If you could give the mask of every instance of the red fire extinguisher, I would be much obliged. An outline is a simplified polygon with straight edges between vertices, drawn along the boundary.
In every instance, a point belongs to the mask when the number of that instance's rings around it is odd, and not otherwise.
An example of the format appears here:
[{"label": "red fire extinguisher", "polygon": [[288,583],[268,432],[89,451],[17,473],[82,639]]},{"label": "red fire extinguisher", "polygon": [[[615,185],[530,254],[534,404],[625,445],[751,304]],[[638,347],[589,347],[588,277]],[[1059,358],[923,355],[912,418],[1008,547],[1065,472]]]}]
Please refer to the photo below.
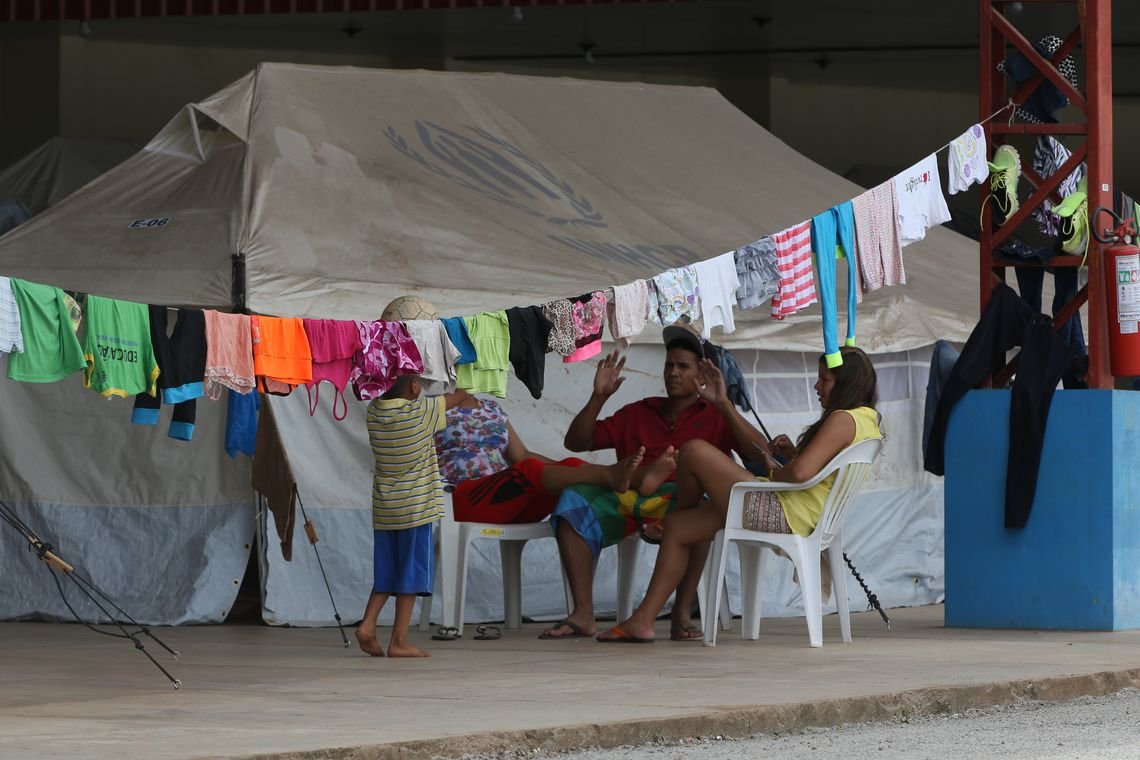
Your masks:
[{"label": "red fire extinguisher", "polygon": [[[1108,330],[1111,374],[1117,377],[1140,376],[1140,249],[1133,242],[1136,237],[1135,219],[1123,219],[1110,209],[1098,207],[1092,218],[1092,233],[1099,242],[1108,245],[1104,250],[1103,268],[1108,317]],[[1106,228],[1098,234],[1097,220],[1102,212],[1110,214],[1116,221],[1116,228]]]}]

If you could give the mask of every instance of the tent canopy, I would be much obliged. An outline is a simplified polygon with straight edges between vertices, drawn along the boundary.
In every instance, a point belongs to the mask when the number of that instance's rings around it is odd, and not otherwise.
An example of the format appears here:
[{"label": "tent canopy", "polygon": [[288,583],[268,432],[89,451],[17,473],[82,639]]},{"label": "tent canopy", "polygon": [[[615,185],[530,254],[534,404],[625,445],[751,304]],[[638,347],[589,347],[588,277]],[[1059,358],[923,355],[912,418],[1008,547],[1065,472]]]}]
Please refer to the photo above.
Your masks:
[{"label": "tent canopy", "polygon": [[47,141],[28,154],[0,172],[0,202],[11,200],[20,201],[33,215],[38,214],[137,152],[142,142],[123,139],[76,138],[56,137]]},{"label": "tent canopy", "polygon": [[[234,253],[244,258],[246,303],[255,312],[279,315],[368,319],[398,294],[418,293],[454,315],[572,296],[718,255],[790,226],[861,192],[857,186],[801,156],[737,110],[712,89],[529,77],[264,64],[250,74],[176,116],[142,151],[0,241],[0,272],[41,282],[142,302],[220,308],[231,306]],[[870,293],[859,312],[859,342],[873,352],[901,350],[967,336],[977,309],[975,243],[938,228],[906,251],[907,286]],[[778,323],[763,308],[738,314],[738,331],[724,343],[816,352],[821,347],[818,307]]]}]

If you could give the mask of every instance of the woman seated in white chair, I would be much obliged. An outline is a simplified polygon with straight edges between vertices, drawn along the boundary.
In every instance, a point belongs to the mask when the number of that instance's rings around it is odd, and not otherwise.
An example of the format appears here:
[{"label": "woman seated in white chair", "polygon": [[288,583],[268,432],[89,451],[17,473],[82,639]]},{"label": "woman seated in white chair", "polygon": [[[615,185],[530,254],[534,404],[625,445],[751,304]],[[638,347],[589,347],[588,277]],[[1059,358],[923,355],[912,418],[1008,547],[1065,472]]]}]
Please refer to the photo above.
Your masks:
[{"label": "woman seated in white chair", "polygon": [[[730,493],[735,483],[756,480],[755,476],[719,450],[696,439],[681,447],[676,476],[678,489],[675,498],[677,509],[664,522],[662,540],[653,575],[643,601],[631,617],[598,636],[598,641],[640,643],[654,641],[654,621],[684,574],[690,545],[712,541],[725,524]],[[829,369],[821,355],[815,388],[822,410],[820,419],[807,428],[794,445],[787,436],[778,436],[769,442],[769,450],[760,452],[774,482],[803,483],[813,478],[842,450],[862,440],[881,437],[879,414],[876,410],[877,380],[873,365],[863,351],[854,347],[841,348],[842,364]],[[745,504],[743,527],[758,531],[810,535],[821,516],[823,506],[834,480],[834,475],[806,490],[763,492]],[[702,395],[715,392],[721,381],[716,366],[705,360],[704,370],[710,386],[701,390]]]},{"label": "woman seated in white chair", "polygon": [[639,471],[644,449],[613,465],[595,465],[573,457],[556,461],[528,449],[510,423],[502,407],[493,400],[475,397],[462,389],[447,396],[446,427],[434,435],[441,476],[455,487],[452,497],[454,519],[459,522],[514,524],[541,522],[552,513],[562,490],[572,485],[589,484],[623,491],[640,482]]}]

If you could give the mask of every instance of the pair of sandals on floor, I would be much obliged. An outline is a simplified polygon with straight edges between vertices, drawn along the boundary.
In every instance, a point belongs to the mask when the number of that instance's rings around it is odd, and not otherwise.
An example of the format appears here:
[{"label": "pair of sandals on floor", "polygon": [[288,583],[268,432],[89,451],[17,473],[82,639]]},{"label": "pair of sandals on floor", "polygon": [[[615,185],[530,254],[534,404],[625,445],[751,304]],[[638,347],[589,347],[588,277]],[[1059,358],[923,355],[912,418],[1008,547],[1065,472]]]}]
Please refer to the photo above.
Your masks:
[{"label": "pair of sandals on floor", "polygon": [[[475,640],[496,640],[502,638],[502,633],[500,627],[489,625],[478,625],[476,628],[476,635],[472,638]],[[453,626],[439,627],[436,633],[432,637],[433,640],[442,641],[452,641],[462,638],[462,631],[458,628]]]}]

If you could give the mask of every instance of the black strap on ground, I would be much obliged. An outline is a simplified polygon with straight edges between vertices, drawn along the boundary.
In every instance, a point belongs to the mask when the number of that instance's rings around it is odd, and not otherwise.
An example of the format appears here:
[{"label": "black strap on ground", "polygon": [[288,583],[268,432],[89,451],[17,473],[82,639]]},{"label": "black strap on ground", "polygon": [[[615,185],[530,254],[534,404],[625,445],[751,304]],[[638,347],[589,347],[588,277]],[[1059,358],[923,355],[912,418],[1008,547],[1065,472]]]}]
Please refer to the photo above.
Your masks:
[{"label": "black strap on ground", "polygon": [[879,613],[886,625],[889,631],[891,628],[889,619],[879,602],[877,595],[873,593],[860,574],[845,551],[843,557],[849,569],[867,596],[868,600],[868,609],[873,609]]},{"label": "black strap on ground", "polygon": [[332,591],[316,545],[319,540],[315,527],[308,517],[298,490],[294,483],[293,492],[301,511],[304,522],[303,526],[310,544],[313,548],[323,580],[327,590],[334,613],[334,617],[340,631],[344,647],[349,647],[350,643],[346,636],[341,618],[337,609]]},{"label": "black strap on ground", "polygon": [[[73,565],[61,558],[52,545],[42,540],[15,512],[8,504],[0,500],[0,522],[16,530],[27,543],[30,551],[34,552],[48,570],[64,604],[77,622],[93,632],[111,637],[127,639],[161,671],[175,689],[181,689],[181,681],[172,676],[146,649],[139,637],[145,635],[164,649],[176,660],[181,654],[166,645],[147,627],[140,624],[114,602],[92,581],[76,571]],[[59,577],[60,574],[69,579],[76,588],[93,603],[119,632],[115,632],[98,629],[81,617],[68,598]],[[99,599],[119,613],[122,618],[116,618]],[[120,619],[139,630],[128,631]]]}]

